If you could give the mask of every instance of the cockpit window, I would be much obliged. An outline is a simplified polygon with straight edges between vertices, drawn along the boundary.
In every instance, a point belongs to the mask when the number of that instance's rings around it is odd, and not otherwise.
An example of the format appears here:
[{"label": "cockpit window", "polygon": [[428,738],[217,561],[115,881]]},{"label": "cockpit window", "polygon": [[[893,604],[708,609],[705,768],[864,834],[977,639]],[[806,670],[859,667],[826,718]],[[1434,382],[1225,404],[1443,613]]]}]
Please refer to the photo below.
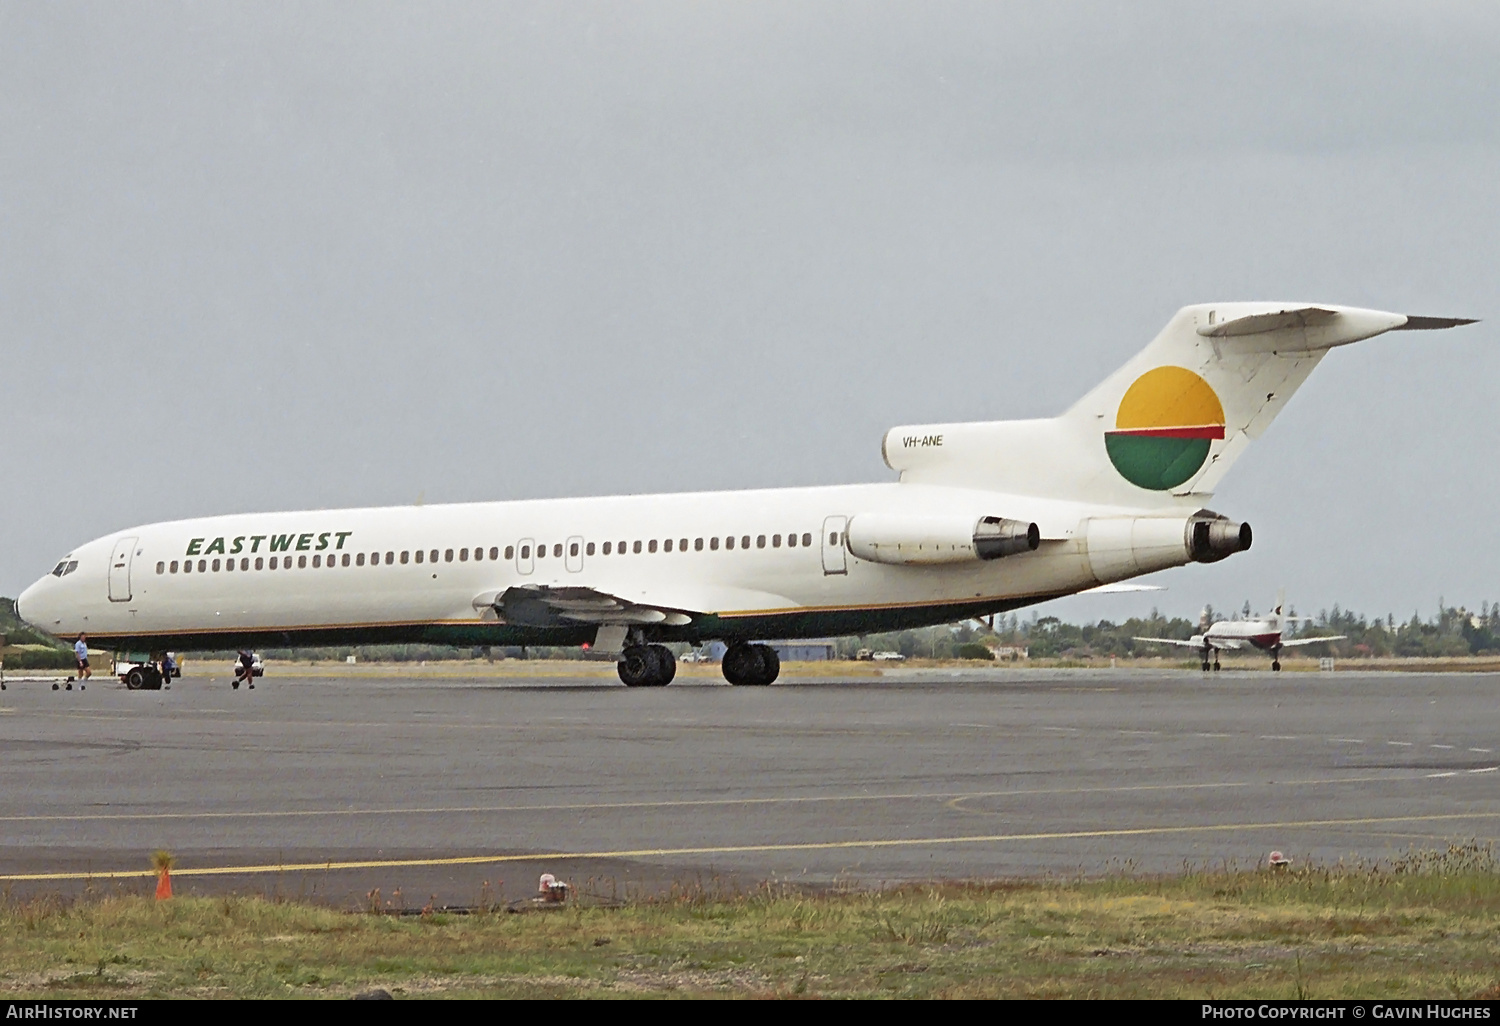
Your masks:
[{"label": "cockpit window", "polygon": [[75,571],[78,565],[78,561],[74,560],[65,560],[59,562],[51,572],[51,575],[59,577],[65,576]]}]

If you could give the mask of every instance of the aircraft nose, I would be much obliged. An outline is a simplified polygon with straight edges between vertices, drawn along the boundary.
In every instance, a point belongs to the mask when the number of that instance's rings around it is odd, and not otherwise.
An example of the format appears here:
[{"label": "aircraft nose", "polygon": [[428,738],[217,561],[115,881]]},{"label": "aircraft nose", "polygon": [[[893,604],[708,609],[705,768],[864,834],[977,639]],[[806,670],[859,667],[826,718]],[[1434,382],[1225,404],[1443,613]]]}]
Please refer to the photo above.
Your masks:
[{"label": "aircraft nose", "polygon": [[43,596],[50,578],[44,577],[23,590],[15,602],[15,612],[22,621],[45,630],[47,625],[41,621],[45,618],[45,613]]}]

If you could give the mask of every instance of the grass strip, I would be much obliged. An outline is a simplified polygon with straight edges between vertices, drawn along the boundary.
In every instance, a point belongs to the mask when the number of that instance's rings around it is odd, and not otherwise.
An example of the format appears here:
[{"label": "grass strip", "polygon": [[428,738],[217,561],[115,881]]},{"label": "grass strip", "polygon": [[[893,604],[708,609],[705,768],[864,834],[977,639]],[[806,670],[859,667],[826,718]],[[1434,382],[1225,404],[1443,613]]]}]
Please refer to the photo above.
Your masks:
[{"label": "grass strip", "polygon": [[1241,998],[1500,998],[1500,874],[1490,845],[1468,842],[1382,864],[1243,871],[1187,871],[1173,876],[914,885],[890,889],[805,892],[774,885],[738,894],[695,885],[617,907],[590,907],[586,899],[555,911],[522,915],[481,907],[471,914],[391,915],[240,895],[154,901],[137,895],[94,895],[71,901],[46,896],[0,904],[0,993],[9,998],[344,997],[379,987],[398,997],[611,997],[678,996]]}]

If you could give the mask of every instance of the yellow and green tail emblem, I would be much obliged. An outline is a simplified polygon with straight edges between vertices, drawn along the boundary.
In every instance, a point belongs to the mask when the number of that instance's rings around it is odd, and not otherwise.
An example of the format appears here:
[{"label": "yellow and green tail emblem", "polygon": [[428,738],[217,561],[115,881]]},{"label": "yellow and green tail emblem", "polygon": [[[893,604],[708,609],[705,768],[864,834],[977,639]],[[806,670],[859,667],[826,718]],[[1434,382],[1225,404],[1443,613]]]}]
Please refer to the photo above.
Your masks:
[{"label": "yellow and green tail emblem", "polygon": [[1222,405],[1212,388],[1198,375],[1183,367],[1165,366],[1150,371],[1138,378],[1124,394],[1117,412],[1116,430],[1105,433],[1106,451],[1116,470],[1131,483],[1146,489],[1161,491],[1175,487],[1194,477],[1207,459],[1212,441],[1225,438],[1225,419]]}]

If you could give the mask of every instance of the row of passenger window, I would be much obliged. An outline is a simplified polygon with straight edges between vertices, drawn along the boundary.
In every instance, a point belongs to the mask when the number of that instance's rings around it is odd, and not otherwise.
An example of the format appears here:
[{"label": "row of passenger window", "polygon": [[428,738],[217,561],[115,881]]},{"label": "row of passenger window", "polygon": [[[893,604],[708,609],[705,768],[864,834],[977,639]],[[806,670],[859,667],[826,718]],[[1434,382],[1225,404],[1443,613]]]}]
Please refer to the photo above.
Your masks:
[{"label": "row of passenger window", "polygon": [[[412,551],[357,553],[297,555],[295,568],[350,566],[438,563],[441,551],[433,549]],[[213,559],[158,561],[155,568],[157,574],[197,573],[294,569],[294,556],[283,556]],[[585,543],[583,553],[588,556],[635,553],[689,552],[689,538],[626,542]],[[722,545],[720,537],[700,538],[692,540],[692,551],[718,551]],[[520,559],[547,558],[548,545],[520,545]],[[723,549],[751,549],[751,535],[723,537]],[[812,534],[785,535],[786,547],[811,547]],[[775,533],[768,538],[772,548],[783,547],[783,535]],[[482,547],[474,547],[471,557],[476,561],[484,561],[487,551]],[[461,548],[456,551],[457,561],[470,561],[471,549]],[[455,549],[445,549],[441,553],[442,562],[455,562]],[[550,547],[553,558],[562,558],[564,545],[556,542]],[[768,542],[766,534],[754,537],[754,547],[764,549]],[[499,546],[488,548],[488,559],[493,561],[501,559]],[[569,555],[576,558],[580,553],[580,542],[569,543]],[[504,547],[504,560],[515,559],[516,546]]]}]

